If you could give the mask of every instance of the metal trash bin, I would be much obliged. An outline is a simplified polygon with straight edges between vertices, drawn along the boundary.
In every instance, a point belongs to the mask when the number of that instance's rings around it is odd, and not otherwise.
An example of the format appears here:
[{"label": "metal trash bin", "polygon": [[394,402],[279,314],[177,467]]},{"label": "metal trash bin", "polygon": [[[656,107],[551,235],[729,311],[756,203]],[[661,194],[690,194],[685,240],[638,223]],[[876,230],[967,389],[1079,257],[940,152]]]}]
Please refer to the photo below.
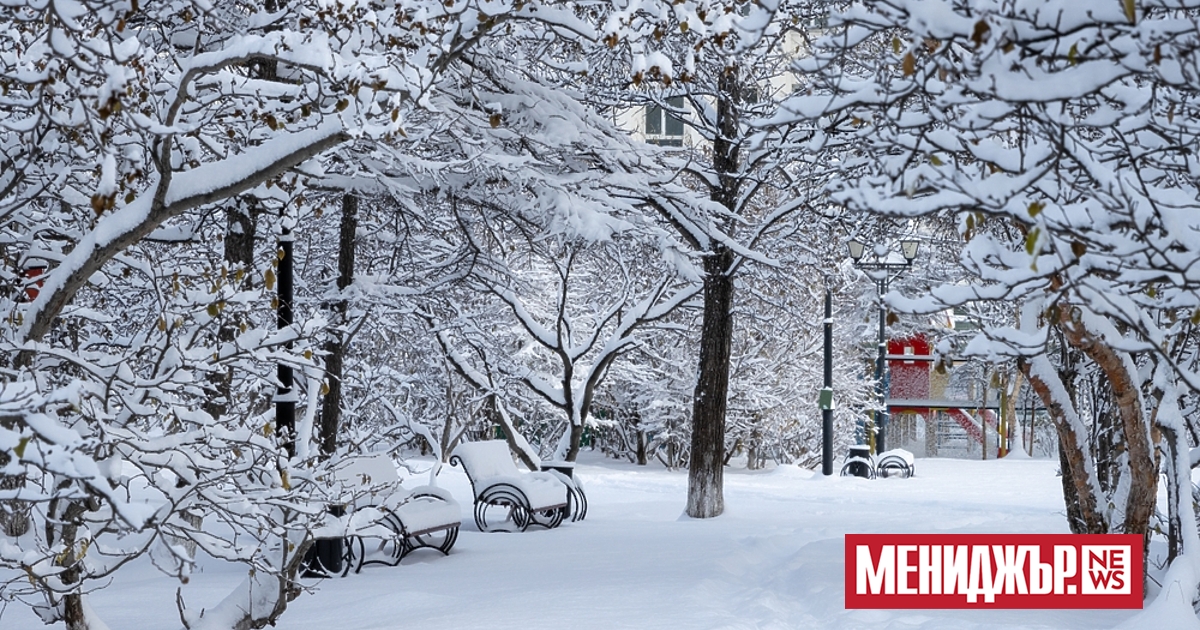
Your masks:
[{"label": "metal trash bin", "polygon": [[[301,564],[301,576],[308,578],[324,578],[344,575],[349,568],[345,558],[349,551],[349,547],[344,538],[317,538],[309,548]],[[332,516],[340,517],[345,515],[345,505],[330,505],[327,510]]]},{"label": "metal trash bin", "polygon": [[584,520],[587,512],[587,500],[580,481],[573,476],[575,462],[559,461],[541,461],[540,465],[542,472],[550,472],[560,476],[560,480],[567,486],[568,494],[568,504],[563,510],[564,518],[570,518],[573,522]]},{"label": "metal trash bin", "polygon": [[855,476],[863,478],[872,479],[876,478],[876,473],[874,465],[871,458],[869,445],[850,445],[848,454],[840,473],[841,476]]}]

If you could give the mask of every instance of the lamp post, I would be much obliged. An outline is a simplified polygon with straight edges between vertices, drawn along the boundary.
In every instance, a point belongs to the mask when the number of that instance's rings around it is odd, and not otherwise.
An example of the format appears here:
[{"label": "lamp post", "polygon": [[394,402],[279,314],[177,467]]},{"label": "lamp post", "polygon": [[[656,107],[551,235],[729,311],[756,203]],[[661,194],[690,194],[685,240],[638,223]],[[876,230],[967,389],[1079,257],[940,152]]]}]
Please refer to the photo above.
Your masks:
[{"label": "lamp post", "polygon": [[[278,240],[277,330],[283,330],[293,325],[294,277],[293,244],[295,237],[292,231],[294,219],[281,211],[281,230]],[[276,424],[275,428],[289,458],[294,457],[296,452],[295,414],[297,395],[294,389],[294,381],[293,368],[281,359],[277,365],[277,388],[274,400],[276,407]],[[287,350],[291,350],[292,342],[288,341],[285,346]]]},{"label": "lamp post", "polygon": [[905,240],[899,241],[904,262],[892,262],[887,260],[890,250],[883,248],[873,248],[874,260],[864,260],[866,245],[859,240],[851,240],[847,243],[850,256],[855,267],[863,270],[875,283],[880,301],[878,320],[878,351],[875,369],[876,392],[878,400],[878,408],[875,412],[874,425],[877,432],[875,440],[875,452],[885,452],[886,428],[888,417],[886,402],[886,390],[884,384],[886,345],[886,306],[882,297],[887,293],[890,282],[898,278],[910,267],[917,254],[919,242],[915,240]]},{"label": "lamp post", "polygon": [[824,386],[820,393],[819,405],[822,411],[822,474],[830,477],[833,473],[833,410],[832,399],[833,395],[832,368],[832,299],[828,275],[825,279],[824,312],[824,362],[823,366]]}]

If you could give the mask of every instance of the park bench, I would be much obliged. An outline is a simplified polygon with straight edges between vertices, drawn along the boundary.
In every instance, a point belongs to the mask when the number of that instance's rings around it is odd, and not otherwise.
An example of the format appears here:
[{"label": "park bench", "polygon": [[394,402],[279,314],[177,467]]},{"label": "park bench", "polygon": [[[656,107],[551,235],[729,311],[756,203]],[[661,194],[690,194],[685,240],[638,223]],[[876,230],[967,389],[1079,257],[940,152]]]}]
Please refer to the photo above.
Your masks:
[{"label": "park bench", "polygon": [[349,551],[343,575],[354,565],[356,573],[369,564],[397,565],[407,555],[417,549],[430,547],[448,555],[456,541],[462,517],[460,506],[447,491],[432,485],[407,489],[402,486],[391,458],[384,453],[348,458],[334,467],[334,477],[346,504],[345,528]]},{"label": "park bench", "polygon": [[480,531],[525,531],[531,524],[553,529],[561,523],[570,508],[567,484],[554,474],[547,472],[518,472],[506,442],[497,440],[462,443],[456,448],[450,460],[450,464],[462,466],[471,484],[474,497],[474,518]]},{"label": "park bench", "polygon": [[915,461],[912,453],[903,449],[893,449],[874,456],[870,455],[867,445],[855,445],[851,446],[841,472],[841,476],[856,476],[871,479],[878,477],[884,478],[891,477],[908,478],[915,474]]},{"label": "park bench", "polygon": [[893,449],[879,454],[876,463],[876,472],[879,477],[894,477],[907,478],[915,474],[915,461],[912,453],[903,449]]}]

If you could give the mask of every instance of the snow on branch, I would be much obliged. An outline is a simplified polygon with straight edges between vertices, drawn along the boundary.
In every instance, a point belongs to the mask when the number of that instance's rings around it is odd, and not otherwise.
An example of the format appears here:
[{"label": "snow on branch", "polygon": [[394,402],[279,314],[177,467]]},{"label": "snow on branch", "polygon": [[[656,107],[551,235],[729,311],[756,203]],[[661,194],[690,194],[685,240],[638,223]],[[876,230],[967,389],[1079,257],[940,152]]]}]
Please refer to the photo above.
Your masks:
[{"label": "snow on branch", "polygon": [[55,269],[46,275],[45,283],[37,299],[26,310],[24,323],[18,331],[18,340],[38,340],[48,331],[54,319],[79,288],[111,258],[151,233],[165,221],[194,207],[228,197],[249,189],[350,138],[338,118],[331,118],[312,129],[283,134],[245,152],[192,170],[176,174],[166,189],[156,186],[153,194],[145,194],[102,217]]}]

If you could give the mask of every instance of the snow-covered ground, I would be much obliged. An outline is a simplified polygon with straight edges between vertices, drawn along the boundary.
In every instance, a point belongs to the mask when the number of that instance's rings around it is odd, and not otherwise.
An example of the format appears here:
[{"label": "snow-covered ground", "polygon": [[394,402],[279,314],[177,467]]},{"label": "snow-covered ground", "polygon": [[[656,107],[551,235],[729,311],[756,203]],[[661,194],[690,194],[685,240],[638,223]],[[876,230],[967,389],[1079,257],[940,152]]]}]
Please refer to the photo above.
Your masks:
[{"label": "snow-covered ground", "polygon": [[[855,611],[843,609],[843,535],[847,533],[1066,533],[1057,461],[1020,459],[992,461],[920,459],[912,479],[827,478],[790,466],[755,472],[727,468],[725,494],[727,509],[723,517],[700,521],[683,516],[687,472],[633,466],[585,453],[576,472],[584,481],[590,504],[586,521],[521,534],[479,533],[471,522],[468,481],[459,469],[445,467],[438,481],[463,502],[464,526],[457,545],[448,558],[429,550],[417,551],[396,568],[372,567],[343,579],[312,581],[317,588],[293,602],[279,624],[281,630],[420,629],[751,629],[863,628],[873,629],[1050,628],[1080,629],[1111,628],[1131,619],[1136,611]],[[91,598],[92,606],[113,630],[176,630],[181,626],[174,605],[177,583],[159,576],[147,563],[123,572],[116,582]],[[242,579],[237,568],[208,562],[181,591],[189,607],[213,606]],[[0,619],[3,630],[44,628],[31,612],[9,608]]]}]

